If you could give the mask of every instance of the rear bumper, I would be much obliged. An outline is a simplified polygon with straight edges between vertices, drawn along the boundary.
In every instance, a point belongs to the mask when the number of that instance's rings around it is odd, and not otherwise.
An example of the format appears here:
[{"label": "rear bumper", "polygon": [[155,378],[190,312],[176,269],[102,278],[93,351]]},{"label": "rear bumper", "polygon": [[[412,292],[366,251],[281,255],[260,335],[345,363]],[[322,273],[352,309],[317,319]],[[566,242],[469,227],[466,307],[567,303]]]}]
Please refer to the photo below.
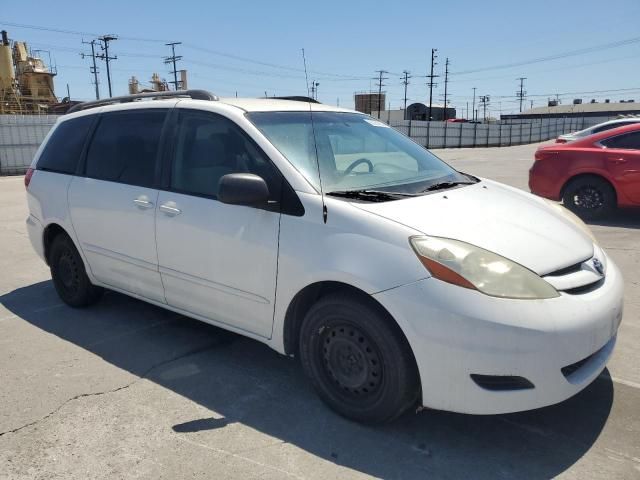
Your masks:
[{"label": "rear bumper", "polygon": [[[532,409],[560,402],[576,394],[592,382],[603,370],[615,346],[617,329],[622,317],[623,281],[617,268],[610,260],[604,284],[591,292],[577,295],[562,294],[559,298],[544,300],[518,300],[498,299],[450,285],[435,279],[427,279],[374,295],[396,319],[403,329],[412,347],[421,377],[424,407],[474,414],[498,414]],[[521,376],[533,384],[535,388],[523,389],[489,390],[480,386],[471,378],[471,374],[491,376]]]},{"label": "rear bumper", "polygon": [[559,176],[558,172],[553,171],[553,161],[535,161],[529,172],[529,180],[528,185],[531,192],[542,197],[557,201],[561,200],[561,192],[563,185],[562,180]]}]

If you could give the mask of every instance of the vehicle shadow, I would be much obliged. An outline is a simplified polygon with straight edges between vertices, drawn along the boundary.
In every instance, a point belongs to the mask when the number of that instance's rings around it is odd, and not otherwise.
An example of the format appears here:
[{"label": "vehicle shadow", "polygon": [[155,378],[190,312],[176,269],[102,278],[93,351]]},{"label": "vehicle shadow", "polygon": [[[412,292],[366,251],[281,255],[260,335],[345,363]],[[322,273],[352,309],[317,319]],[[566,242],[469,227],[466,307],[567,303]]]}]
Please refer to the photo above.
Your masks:
[{"label": "vehicle shadow", "polygon": [[489,416],[474,416],[427,410],[418,414],[410,412],[392,424],[380,427],[362,426],[337,416],[320,402],[296,361],[283,357],[260,343],[115,293],[108,293],[98,305],[82,311],[59,305],[52,283],[46,281],[15,290],[0,297],[0,303],[24,321],[99,356],[110,364],[152,381],[215,412],[223,418],[198,418],[176,425],[167,425],[177,435],[191,435],[195,432],[215,432],[237,422],[308,452],[327,461],[376,477],[389,478],[506,478],[537,479],[554,477],[569,468],[587,452],[598,437],[609,416],[613,400],[613,385],[607,371],[582,393],[558,405],[524,413]]},{"label": "vehicle shadow", "polygon": [[614,211],[607,219],[585,220],[586,223],[590,225],[609,226],[614,227],[631,228],[640,229],[640,208],[631,209],[622,209]]}]

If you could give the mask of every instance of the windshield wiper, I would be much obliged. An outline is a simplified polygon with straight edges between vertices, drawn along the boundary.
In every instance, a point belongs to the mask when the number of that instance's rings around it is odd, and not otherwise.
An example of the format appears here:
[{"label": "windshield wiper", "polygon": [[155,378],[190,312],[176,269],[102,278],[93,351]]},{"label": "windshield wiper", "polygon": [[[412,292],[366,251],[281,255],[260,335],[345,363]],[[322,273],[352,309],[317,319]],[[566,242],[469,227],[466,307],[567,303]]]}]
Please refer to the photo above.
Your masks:
[{"label": "windshield wiper", "polygon": [[465,185],[470,185],[478,182],[466,182],[448,181],[446,182],[442,182],[434,184],[421,191],[424,193],[437,190],[441,190],[451,188],[456,186]]},{"label": "windshield wiper", "polygon": [[363,189],[359,190],[348,190],[327,192],[327,195],[345,198],[351,198],[375,202],[380,201],[398,200],[398,199],[417,196],[414,194],[382,191],[376,190]]}]

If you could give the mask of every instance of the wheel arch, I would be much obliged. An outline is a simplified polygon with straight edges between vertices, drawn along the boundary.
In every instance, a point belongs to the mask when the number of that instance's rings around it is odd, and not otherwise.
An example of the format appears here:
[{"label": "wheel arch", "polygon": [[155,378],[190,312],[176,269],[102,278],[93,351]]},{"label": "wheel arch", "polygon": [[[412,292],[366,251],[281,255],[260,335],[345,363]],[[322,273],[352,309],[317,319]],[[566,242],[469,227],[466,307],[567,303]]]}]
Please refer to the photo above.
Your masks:
[{"label": "wheel arch", "polygon": [[298,356],[300,330],[304,319],[308,311],[320,298],[333,293],[345,293],[370,304],[380,311],[392,327],[396,329],[404,340],[416,367],[419,376],[416,359],[410,342],[401,326],[384,306],[376,299],[362,290],[349,284],[337,281],[319,281],[306,286],[295,295],[289,304],[285,314],[283,329],[283,342],[285,355]]},{"label": "wheel arch", "polygon": [[592,177],[593,178],[597,178],[605,182],[610,185],[613,190],[617,205],[619,197],[619,193],[614,182],[613,182],[605,175],[601,172],[591,171],[585,171],[574,174],[567,179],[562,186],[560,193],[560,198],[563,198],[567,187],[573,182],[579,179]]},{"label": "wheel arch", "polygon": [[43,248],[45,261],[49,266],[49,257],[51,245],[52,245],[55,238],[60,235],[65,235],[69,237],[75,245],[75,242],[71,236],[64,227],[57,223],[53,222],[46,226],[43,232]]}]

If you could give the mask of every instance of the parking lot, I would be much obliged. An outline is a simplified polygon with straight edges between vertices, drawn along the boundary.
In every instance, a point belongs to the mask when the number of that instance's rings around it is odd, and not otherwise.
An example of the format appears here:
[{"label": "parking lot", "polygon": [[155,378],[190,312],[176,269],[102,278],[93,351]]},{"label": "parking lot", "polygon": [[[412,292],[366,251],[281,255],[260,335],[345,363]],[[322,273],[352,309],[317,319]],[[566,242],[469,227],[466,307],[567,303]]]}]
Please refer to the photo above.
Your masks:
[{"label": "parking lot", "polygon": [[[285,358],[259,343],[115,293],[108,293],[96,307],[78,311],[61,304],[51,284],[48,268],[31,250],[24,223],[27,213],[22,177],[1,177],[0,182],[0,478],[313,478],[514,478],[625,479],[640,478],[640,212],[627,211],[591,227],[603,247],[620,266],[626,281],[625,312],[616,350],[607,370],[586,390],[562,404],[524,413],[492,416],[472,416],[425,410],[383,427],[366,427],[339,418],[321,403],[295,360]],[[462,171],[490,178],[524,189],[536,145],[498,148],[437,150],[437,154]]]}]

